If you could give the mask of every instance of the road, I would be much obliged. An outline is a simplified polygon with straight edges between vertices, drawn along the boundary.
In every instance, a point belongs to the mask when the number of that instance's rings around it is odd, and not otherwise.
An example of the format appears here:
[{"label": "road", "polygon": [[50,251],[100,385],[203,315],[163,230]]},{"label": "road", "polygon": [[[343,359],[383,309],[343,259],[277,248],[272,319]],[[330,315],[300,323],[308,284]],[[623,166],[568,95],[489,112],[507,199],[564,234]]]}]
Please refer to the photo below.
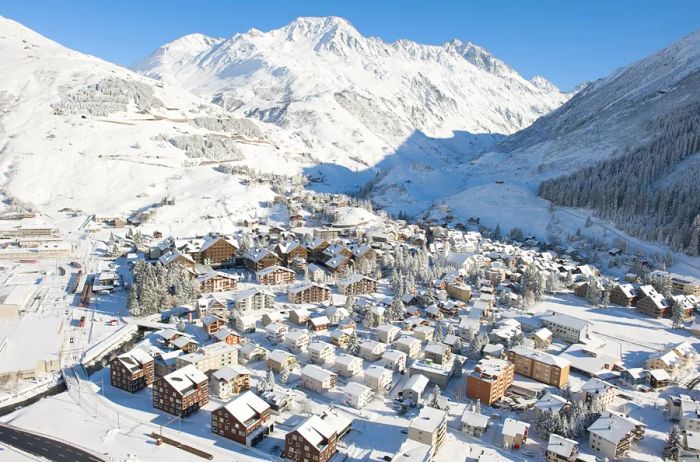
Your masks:
[{"label": "road", "polygon": [[29,432],[4,424],[0,424],[0,441],[23,451],[52,461],[63,462],[105,462],[106,460],[87,451],[73,446],[64,442]]}]

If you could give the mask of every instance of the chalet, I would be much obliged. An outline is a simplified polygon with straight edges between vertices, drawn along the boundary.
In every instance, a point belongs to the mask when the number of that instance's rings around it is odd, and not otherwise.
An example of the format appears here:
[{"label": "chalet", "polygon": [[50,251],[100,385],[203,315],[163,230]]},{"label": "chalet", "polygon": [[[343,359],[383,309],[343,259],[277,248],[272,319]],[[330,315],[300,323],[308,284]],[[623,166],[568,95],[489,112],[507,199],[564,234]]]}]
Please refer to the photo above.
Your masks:
[{"label": "chalet", "polygon": [[309,260],[313,262],[322,263],[325,259],[324,251],[330,246],[330,243],[324,239],[317,238],[305,245],[308,251],[308,256]]},{"label": "chalet", "polygon": [[334,373],[315,365],[305,365],[301,371],[301,387],[320,393],[325,393],[335,388],[337,381],[337,375]]},{"label": "chalet", "polygon": [[152,384],[154,380],[154,359],[147,352],[140,348],[136,348],[128,352],[117,356],[112,359],[110,363],[110,381],[112,386],[133,393],[146,387]]},{"label": "chalet", "polygon": [[248,391],[225,405],[213,411],[211,425],[212,432],[219,435],[237,442],[246,446],[253,446],[261,440],[272,431],[273,427],[271,416],[271,408],[269,404],[252,392]]},{"label": "chalet", "polygon": [[290,352],[297,353],[305,352],[308,348],[310,340],[309,332],[302,330],[292,330],[287,333],[284,339],[284,343],[287,348]]},{"label": "chalet", "polygon": [[176,264],[190,271],[194,271],[196,263],[189,255],[181,253],[180,251],[174,250],[176,251],[171,251],[164,254],[159,257],[159,261],[162,265],[167,266],[172,264]]},{"label": "chalet", "polygon": [[298,258],[307,261],[309,257],[309,250],[302,245],[297,242],[291,241],[293,242],[280,243],[275,247],[275,251],[280,257],[282,261],[285,265],[289,265],[294,259]]},{"label": "chalet", "polygon": [[244,254],[244,264],[247,269],[252,272],[257,272],[263,269],[271,266],[278,265],[282,262],[281,258],[276,254],[264,248],[254,248]]},{"label": "chalet", "polygon": [[256,272],[256,279],[258,284],[267,285],[277,285],[290,284],[294,283],[296,276],[294,271],[285,267],[277,265],[272,265],[260,270],[261,271]]},{"label": "chalet", "polygon": [[271,352],[268,357],[267,364],[268,368],[276,372],[279,372],[283,370],[292,370],[297,363],[296,358],[293,354],[283,350],[276,349]]},{"label": "chalet", "polygon": [[250,380],[251,374],[249,370],[242,366],[236,365],[234,366],[226,366],[212,373],[210,377],[209,384],[210,393],[220,399],[226,400],[235,394],[238,394],[250,388]]},{"label": "chalet", "polygon": [[226,325],[226,321],[216,316],[210,315],[206,315],[202,320],[202,325],[205,332],[210,337],[217,332]]},{"label": "chalet", "polygon": [[237,289],[238,278],[236,276],[218,271],[211,271],[197,277],[197,281],[200,291],[204,293],[211,292],[231,291]]},{"label": "chalet", "polygon": [[653,369],[649,371],[649,383],[651,387],[655,389],[668,387],[671,382],[671,377],[667,371],[663,369]]},{"label": "chalet", "polygon": [[212,335],[213,339],[218,342],[224,342],[230,345],[235,345],[243,343],[243,337],[230,329],[226,328],[222,328]]},{"label": "chalet", "polygon": [[639,287],[638,292],[638,299],[636,303],[636,307],[637,311],[648,316],[659,318],[665,317],[670,314],[670,305],[664,296],[658,293],[654,287],[650,285],[644,285]]},{"label": "chalet", "polygon": [[326,278],[326,271],[321,267],[317,265],[312,263],[307,266],[306,274],[310,281],[317,283],[321,283],[325,282]]},{"label": "chalet", "polygon": [[347,377],[351,377],[356,375],[362,371],[362,364],[363,362],[361,358],[350,355],[344,354],[335,357],[335,369],[340,376]]},{"label": "chalet", "polygon": [[615,284],[610,291],[609,296],[610,302],[614,304],[626,307],[634,306],[637,300],[638,296],[636,288],[632,284],[626,283],[628,284]]},{"label": "chalet", "polygon": [[325,268],[332,274],[341,274],[345,272],[349,268],[351,261],[350,259],[342,255],[336,255],[331,258],[325,261],[324,264]]},{"label": "chalet", "polygon": [[317,416],[312,416],[308,418],[295,429],[285,435],[285,441],[284,458],[295,462],[327,462],[335,454],[338,435],[337,430],[329,425]]},{"label": "chalet", "polygon": [[298,325],[306,325],[310,318],[310,313],[308,309],[304,308],[297,308],[289,312],[289,321],[294,323]]},{"label": "chalet", "polygon": [[330,324],[330,320],[325,315],[313,317],[308,320],[308,326],[310,330],[314,332],[318,332],[328,330]]},{"label": "chalet", "polygon": [[377,290],[377,280],[358,274],[353,274],[336,282],[336,286],[340,294],[347,295],[358,295],[375,293]]},{"label": "chalet", "polygon": [[550,330],[544,327],[531,333],[528,338],[533,341],[534,348],[541,350],[547,350],[551,344],[553,339],[553,334]]},{"label": "chalet", "polygon": [[690,368],[697,357],[697,352],[690,342],[683,342],[669,349],[656,353],[648,358],[645,365],[647,370],[659,369],[663,369],[671,374],[675,375],[680,371]]},{"label": "chalet", "polygon": [[331,290],[327,287],[323,285],[312,283],[291,287],[288,291],[288,296],[290,303],[295,303],[299,304],[304,303],[321,303],[330,301],[331,297]]},{"label": "chalet", "polygon": [[190,252],[191,257],[195,262],[215,267],[228,266],[233,265],[238,248],[238,243],[220,236],[207,236],[204,240],[199,248]]},{"label": "chalet", "polygon": [[357,262],[364,260],[372,263],[376,262],[377,257],[377,253],[371,246],[364,244],[354,244],[349,247],[352,254],[352,258]]},{"label": "chalet", "polygon": [[179,417],[186,417],[208,403],[209,399],[208,388],[208,379],[206,375],[192,365],[188,365],[165,376],[155,379],[153,386],[153,407]]}]

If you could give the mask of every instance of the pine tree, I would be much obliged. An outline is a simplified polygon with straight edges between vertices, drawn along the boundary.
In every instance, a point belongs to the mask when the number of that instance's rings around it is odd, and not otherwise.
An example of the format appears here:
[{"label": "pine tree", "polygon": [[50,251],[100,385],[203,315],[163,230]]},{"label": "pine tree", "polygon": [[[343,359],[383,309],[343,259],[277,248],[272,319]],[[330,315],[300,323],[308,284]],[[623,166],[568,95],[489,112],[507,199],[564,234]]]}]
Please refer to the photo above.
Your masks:
[{"label": "pine tree", "polygon": [[492,238],[495,240],[499,240],[502,238],[502,234],[500,226],[500,224],[497,224],[497,225],[493,233],[493,234]]},{"label": "pine tree", "polygon": [[266,383],[267,383],[267,387],[266,391],[274,391],[274,387],[275,381],[274,373],[272,369],[268,370]]},{"label": "pine tree", "polygon": [[280,372],[279,377],[279,383],[284,385],[287,384],[289,378],[290,372],[288,368],[287,367],[283,367]]},{"label": "pine tree", "polygon": [[670,433],[669,434],[664,447],[663,455],[666,460],[678,460],[680,453],[683,448],[683,436],[678,425],[674,425]]},{"label": "pine tree", "polygon": [[437,409],[441,409],[440,404],[441,392],[440,387],[436,384],[431,393],[430,402],[429,400],[428,406]]}]

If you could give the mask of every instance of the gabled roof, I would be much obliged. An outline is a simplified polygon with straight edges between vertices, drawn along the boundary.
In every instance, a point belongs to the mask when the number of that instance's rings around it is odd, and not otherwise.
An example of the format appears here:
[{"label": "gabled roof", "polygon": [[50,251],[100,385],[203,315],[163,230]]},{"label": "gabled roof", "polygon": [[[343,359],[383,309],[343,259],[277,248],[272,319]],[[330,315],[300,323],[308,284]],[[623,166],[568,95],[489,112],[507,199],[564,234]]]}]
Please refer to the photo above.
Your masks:
[{"label": "gabled roof", "polygon": [[251,391],[247,391],[242,394],[224,406],[224,408],[240,422],[246,424],[253,419],[257,420],[263,412],[270,409],[270,405]]}]

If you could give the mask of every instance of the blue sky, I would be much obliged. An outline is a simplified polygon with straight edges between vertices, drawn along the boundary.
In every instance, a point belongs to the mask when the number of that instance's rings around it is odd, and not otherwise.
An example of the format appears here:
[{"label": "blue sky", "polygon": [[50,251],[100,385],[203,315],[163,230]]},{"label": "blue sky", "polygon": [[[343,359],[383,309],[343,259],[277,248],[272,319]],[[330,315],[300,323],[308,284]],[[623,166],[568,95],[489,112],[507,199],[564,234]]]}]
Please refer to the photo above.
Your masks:
[{"label": "blue sky", "polygon": [[296,0],[241,0],[237,1],[187,0],[152,1],[148,0],[89,1],[85,0],[9,0],[0,4],[0,15],[11,18],[66,46],[123,65],[132,64],[161,45],[188,33],[200,32],[212,36],[228,36],[253,28],[267,30],[282,26],[298,16],[316,16],[333,15],[345,17],[363,34],[378,36],[387,41],[405,38],[422,43],[439,44],[454,38],[471,41],[484,47],[528,78],[537,74],[543,75],[565,90],[581,82],[602,77],[619,67],[651,53],[700,27],[700,0],[657,1],[637,0],[533,0],[529,1],[481,0],[400,0]]}]

